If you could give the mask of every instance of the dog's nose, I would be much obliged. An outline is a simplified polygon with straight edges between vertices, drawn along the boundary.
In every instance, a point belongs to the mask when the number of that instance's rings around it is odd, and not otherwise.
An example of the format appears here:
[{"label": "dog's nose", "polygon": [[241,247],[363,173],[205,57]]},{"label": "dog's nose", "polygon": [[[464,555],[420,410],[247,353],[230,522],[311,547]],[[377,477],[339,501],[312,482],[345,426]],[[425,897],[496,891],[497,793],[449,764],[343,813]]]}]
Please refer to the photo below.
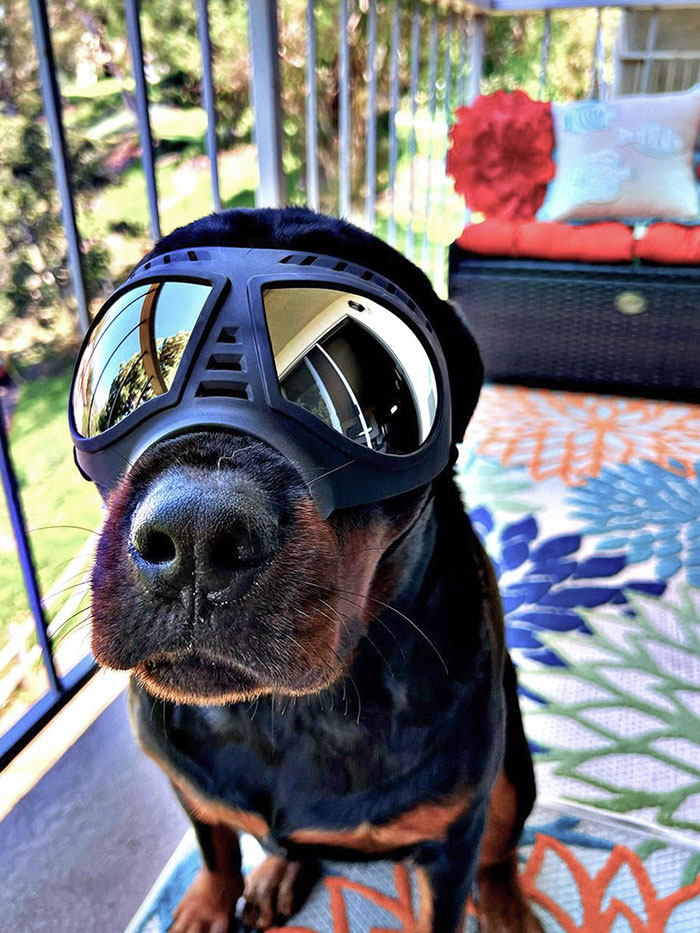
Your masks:
[{"label": "dog's nose", "polygon": [[133,514],[130,531],[130,554],[136,569],[149,590],[160,594],[177,592],[193,586],[205,594],[226,591],[238,597],[251,585],[260,567],[279,548],[279,516],[269,499],[252,481],[229,470],[212,471],[183,467],[169,470],[150,486]]}]

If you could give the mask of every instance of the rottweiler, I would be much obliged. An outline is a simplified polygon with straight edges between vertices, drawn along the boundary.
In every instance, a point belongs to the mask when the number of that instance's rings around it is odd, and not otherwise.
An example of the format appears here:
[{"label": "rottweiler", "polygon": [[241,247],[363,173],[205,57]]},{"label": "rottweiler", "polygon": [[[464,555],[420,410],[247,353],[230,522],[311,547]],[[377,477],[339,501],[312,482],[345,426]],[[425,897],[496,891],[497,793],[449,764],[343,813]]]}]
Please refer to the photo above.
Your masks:
[{"label": "rottweiler", "polygon": [[[234,910],[243,896],[243,927],[263,930],[294,915],[318,878],[321,859],[408,859],[414,867],[420,901],[417,933],[455,933],[464,921],[465,906],[473,888],[482,931],[541,931],[519,886],[515,846],[535,799],[535,780],[518,704],[515,670],[504,646],[504,621],[493,569],[463,507],[453,474],[456,451],[477,401],[483,373],[477,348],[454,306],[438,297],[423,273],[393,248],[349,223],[299,208],[226,211],[194,222],[161,239],[147,259],[183,250],[231,246],[317,253],[373,270],[405,291],[425,315],[445,354],[453,406],[449,464],[434,480],[408,492],[321,515],[295,464],[264,441],[237,432],[199,428],[156,442],[128,467],[111,493],[92,575],[93,653],[103,666],[131,670],[130,709],[139,743],[167,775],[197,834],[204,865],[174,913],[172,933],[219,933],[238,928]],[[252,833],[268,853],[265,862],[243,879],[238,833]],[[150,576],[139,567],[134,542],[155,510],[159,515],[158,533],[150,538]],[[172,544],[196,557],[183,562],[174,588],[160,585]],[[238,548],[233,561],[225,548]]]}]

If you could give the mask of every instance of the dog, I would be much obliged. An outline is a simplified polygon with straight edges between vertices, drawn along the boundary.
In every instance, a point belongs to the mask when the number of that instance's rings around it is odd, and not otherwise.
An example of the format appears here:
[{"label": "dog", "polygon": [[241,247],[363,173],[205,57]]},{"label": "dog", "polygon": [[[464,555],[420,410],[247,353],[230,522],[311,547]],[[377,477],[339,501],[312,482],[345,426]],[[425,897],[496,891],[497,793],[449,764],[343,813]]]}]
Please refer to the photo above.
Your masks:
[{"label": "dog", "polygon": [[[542,930],[519,887],[515,846],[535,798],[534,774],[518,703],[515,671],[504,646],[504,623],[496,581],[488,558],[467,517],[453,475],[456,451],[477,401],[483,373],[476,345],[454,307],[437,297],[424,274],[386,243],[348,223],[298,208],[227,211],[192,223],[161,239],[147,260],[175,251],[225,246],[309,251],[368,268],[400,286],[422,311],[446,358],[452,402],[451,451],[448,464],[430,484],[322,517],[295,464],[261,439],[230,431],[200,428],[153,443],[125,472],[109,497],[92,576],[92,638],[95,657],[104,666],[132,671],[129,705],[139,743],[166,773],[197,834],[204,865],[174,913],[172,933],[224,933],[237,928],[233,911],[243,896],[243,925],[260,931],[296,913],[317,879],[320,859],[409,859],[415,869],[420,899],[418,933],[455,933],[462,928],[466,902],[476,882],[481,930],[526,933]],[[179,598],[158,586],[158,555],[153,556],[155,576],[146,580],[135,565],[133,538],[154,508],[166,514],[167,535],[207,558],[196,572],[186,566]],[[238,833],[255,835],[268,857],[243,880]],[[220,601],[213,597],[235,578],[234,595]],[[229,561],[226,548],[244,549],[243,559]]]}]

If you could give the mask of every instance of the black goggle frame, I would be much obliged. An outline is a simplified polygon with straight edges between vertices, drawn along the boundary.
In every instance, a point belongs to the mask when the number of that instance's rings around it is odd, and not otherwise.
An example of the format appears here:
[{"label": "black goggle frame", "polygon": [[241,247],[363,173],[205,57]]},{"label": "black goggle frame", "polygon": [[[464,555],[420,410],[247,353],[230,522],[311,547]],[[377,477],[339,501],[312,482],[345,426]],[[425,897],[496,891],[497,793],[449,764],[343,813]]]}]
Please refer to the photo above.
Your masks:
[{"label": "black goggle frame", "polygon": [[[398,286],[371,270],[331,257],[276,249],[208,247],[176,251],[158,256],[137,267],[96,316],[80,353],[89,352],[89,335],[114,303],[137,285],[165,281],[192,282],[212,286],[196,322],[169,391],[147,401],[116,424],[94,437],[82,437],[76,426],[71,395],[69,418],[77,465],[85,478],[94,481],[105,498],[132,462],[159,440],[203,429],[229,430],[250,435],[271,445],[297,466],[324,518],[334,510],[373,502],[407,492],[431,481],[447,466],[450,454],[451,420],[449,385],[444,356],[426,316]],[[263,303],[263,289],[277,286],[333,288],[372,299],[398,315],[419,337],[433,367],[437,388],[437,408],[431,432],[416,452],[401,455],[378,452],[347,438],[281,394]]]}]

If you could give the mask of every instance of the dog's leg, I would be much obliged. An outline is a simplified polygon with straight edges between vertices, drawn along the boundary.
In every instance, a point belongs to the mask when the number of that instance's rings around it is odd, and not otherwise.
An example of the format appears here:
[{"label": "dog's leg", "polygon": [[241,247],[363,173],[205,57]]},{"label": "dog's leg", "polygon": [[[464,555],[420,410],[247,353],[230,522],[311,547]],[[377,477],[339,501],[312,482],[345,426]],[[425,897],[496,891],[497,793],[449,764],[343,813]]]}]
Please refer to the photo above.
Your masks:
[{"label": "dog's leg", "polygon": [[452,827],[447,842],[427,843],[421,846],[414,856],[417,872],[419,907],[415,933],[461,933],[467,900],[474,886],[478,864],[479,843],[485,827],[486,801],[473,806],[459,824]]},{"label": "dog's leg", "polygon": [[532,760],[523,728],[517,693],[516,675],[511,660],[507,657],[504,673],[504,686],[507,709],[506,748],[503,769],[492,790],[486,829],[482,843],[478,880],[478,903],[480,918],[480,929],[485,933],[541,933],[542,928],[527,903],[521,887],[517,867],[516,846],[525,821],[533,806],[535,797],[535,784]]},{"label": "dog's leg", "polygon": [[201,850],[204,864],[173,913],[173,923],[168,933],[228,933],[236,928],[233,921],[236,904],[243,891],[240,850],[238,836],[235,831],[223,826],[207,826],[190,815]]},{"label": "dog's leg", "polygon": [[314,862],[290,862],[280,856],[271,855],[246,876],[244,894],[245,904],[242,917],[244,925],[256,929],[266,929],[274,924],[279,924],[287,920],[303,905],[320,874],[320,866]]}]

